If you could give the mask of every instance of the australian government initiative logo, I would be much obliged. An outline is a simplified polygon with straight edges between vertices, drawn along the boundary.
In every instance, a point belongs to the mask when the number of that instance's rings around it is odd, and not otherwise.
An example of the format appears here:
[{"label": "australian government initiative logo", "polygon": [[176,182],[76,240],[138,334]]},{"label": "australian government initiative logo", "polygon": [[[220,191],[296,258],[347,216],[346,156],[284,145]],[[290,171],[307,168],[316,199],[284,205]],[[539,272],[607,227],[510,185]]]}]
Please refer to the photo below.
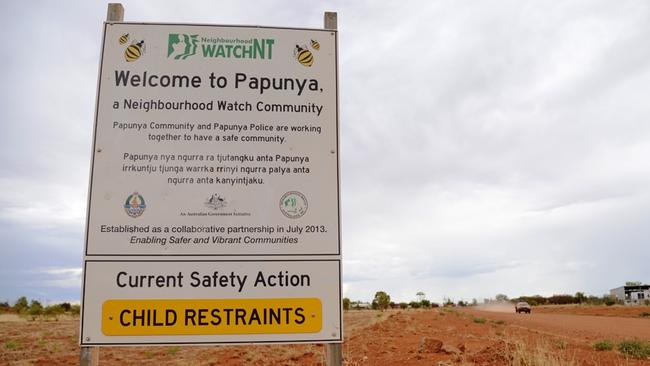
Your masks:
[{"label": "australian government initiative logo", "polygon": [[180,216],[210,216],[214,217],[225,216],[229,216],[233,217],[240,216],[252,216],[251,212],[243,211],[237,207],[237,204],[231,205],[226,196],[219,193],[211,193],[203,202],[203,207],[198,206],[198,201],[192,204],[193,209],[189,211],[184,210],[180,212]]},{"label": "australian government initiative logo", "polygon": [[168,47],[167,58],[178,60],[185,60],[191,57],[214,58],[258,59],[272,59],[273,55],[273,47],[275,43],[275,39],[260,38],[228,38],[205,36],[197,34],[192,34],[170,33],[168,36]]}]

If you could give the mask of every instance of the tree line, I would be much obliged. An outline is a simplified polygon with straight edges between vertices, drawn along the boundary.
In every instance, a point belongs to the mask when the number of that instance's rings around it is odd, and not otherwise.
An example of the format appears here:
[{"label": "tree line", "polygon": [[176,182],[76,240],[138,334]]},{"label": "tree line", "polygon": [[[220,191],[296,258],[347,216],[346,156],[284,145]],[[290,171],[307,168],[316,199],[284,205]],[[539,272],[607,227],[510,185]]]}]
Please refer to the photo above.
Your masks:
[{"label": "tree line", "polygon": [[609,295],[604,295],[600,297],[591,295],[586,295],[582,292],[578,292],[574,295],[566,294],[557,294],[546,297],[540,295],[522,296],[512,299],[511,302],[517,302],[524,301],[534,306],[539,305],[564,305],[575,304],[598,305],[604,305],[611,306],[618,302]]},{"label": "tree line", "polygon": [[[369,307],[374,310],[384,310],[390,308],[394,309],[421,308],[428,308],[437,307],[440,305],[426,299],[426,295],[421,291],[416,294],[417,301],[394,303],[391,299],[390,295],[384,291],[377,291]],[[344,310],[356,309],[357,310],[367,308],[363,305],[367,304],[360,301],[352,301],[347,297],[342,300]]]},{"label": "tree line", "polygon": [[33,321],[40,317],[59,319],[58,316],[66,314],[71,315],[79,315],[80,311],[80,305],[66,302],[44,306],[37,300],[33,299],[30,301],[24,295],[23,297],[18,298],[14,304],[10,305],[8,301],[0,302],[0,313],[12,313],[31,318]]},{"label": "tree line", "polygon": [[[577,292],[573,295],[567,294],[555,294],[547,297],[539,295],[523,296],[510,299],[506,294],[497,294],[495,298],[483,299],[484,304],[497,303],[509,303],[526,302],[533,306],[542,305],[566,305],[573,304],[596,305],[612,305],[617,304],[617,301],[607,294],[600,296],[587,295],[582,292]],[[390,308],[396,309],[419,308],[433,308],[441,305],[427,300],[425,294],[421,291],[416,294],[417,301],[395,303],[391,301],[390,295],[384,291],[377,291],[371,303],[370,304],[359,301],[352,301],[348,298],[343,298],[343,306],[344,310],[370,308],[374,310],[384,310]],[[445,298],[442,305],[446,307],[451,306],[477,306],[478,302],[475,298],[470,301],[460,300],[456,302],[449,298]]]}]

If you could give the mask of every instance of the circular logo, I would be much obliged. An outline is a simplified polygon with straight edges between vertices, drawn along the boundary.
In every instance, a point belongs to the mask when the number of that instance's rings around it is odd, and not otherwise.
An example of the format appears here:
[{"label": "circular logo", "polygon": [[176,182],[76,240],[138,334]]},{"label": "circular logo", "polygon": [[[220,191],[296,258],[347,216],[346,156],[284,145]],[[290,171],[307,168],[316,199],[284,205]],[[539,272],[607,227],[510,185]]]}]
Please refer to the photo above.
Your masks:
[{"label": "circular logo", "polygon": [[143,197],[138,192],[134,192],[134,193],[128,196],[125,202],[124,207],[126,213],[131,217],[135,218],[141,216],[146,209],[146,205]]},{"label": "circular logo", "polygon": [[280,201],[280,209],[283,214],[287,217],[293,219],[299,218],[303,216],[306,212],[308,208],[308,203],[306,197],[302,193],[295,191],[290,191],[283,195]]}]

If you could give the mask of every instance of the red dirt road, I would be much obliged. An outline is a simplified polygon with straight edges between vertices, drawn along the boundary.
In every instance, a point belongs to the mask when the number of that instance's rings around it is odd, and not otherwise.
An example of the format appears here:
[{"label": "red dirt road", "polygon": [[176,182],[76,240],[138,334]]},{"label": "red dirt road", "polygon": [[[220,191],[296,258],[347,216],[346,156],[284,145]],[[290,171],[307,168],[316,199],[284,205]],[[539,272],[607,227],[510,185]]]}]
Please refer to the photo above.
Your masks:
[{"label": "red dirt road", "polygon": [[536,313],[533,307],[533,314],[520,314],[488,311],[468,310],[467,312],[477,316],[485,317],[494,320],[502,320],[514,325],[529,329],[533,329],[542,332],[556,335],[560,334],[575,339],[598,340],[606,339],[617,340],[636,338],[644,340],[650,340],[650,318],[639,318],[583,315]]},{"label": "red dirt road", "polygon": [[625,306],[621,305],[607,306],[579,305],[545,305],[541,306],[535,306],[534,309],[535,313],[564,314],[585,315],[602,316],[625,317],[633,318],[648,317],[650,313],[650,306]]}]

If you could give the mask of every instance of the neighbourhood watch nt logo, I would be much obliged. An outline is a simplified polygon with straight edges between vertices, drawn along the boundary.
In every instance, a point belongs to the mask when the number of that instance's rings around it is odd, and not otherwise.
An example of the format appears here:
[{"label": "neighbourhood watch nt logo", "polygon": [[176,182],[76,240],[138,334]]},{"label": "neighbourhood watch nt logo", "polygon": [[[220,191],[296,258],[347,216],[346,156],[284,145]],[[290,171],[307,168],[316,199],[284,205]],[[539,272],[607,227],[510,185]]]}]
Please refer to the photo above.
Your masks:
[{"label": "neighbourhood watch nt logo", "polygon": [[[258,38],[228,38],[209,36],[201,36],[197,34],[168,33],[168,48],[167,59],[171,58],[175,60],[185,60],[191,56],[197,55],[204,58],[223,58],[246,59],[262,59],[271,60],[273,55],[273,47],[275,43],[275,39]],[[301,52],[297,57],[300,63],[306,66],[310,66],[313,62],[313,55],[305,46],[302,48],[298,47]],[[315,40],[316,44],[313,49],[317,50],[321,47]]]},{"label": "neighbourhood watch nt logo", "polygon": [[173,58],[176,60],[182,59],[183,60],[187,59],[188,57],[196,54],[198,43],[198,35],[178,34],[174,34],[170,33],[168,40],[168,58]]}]

